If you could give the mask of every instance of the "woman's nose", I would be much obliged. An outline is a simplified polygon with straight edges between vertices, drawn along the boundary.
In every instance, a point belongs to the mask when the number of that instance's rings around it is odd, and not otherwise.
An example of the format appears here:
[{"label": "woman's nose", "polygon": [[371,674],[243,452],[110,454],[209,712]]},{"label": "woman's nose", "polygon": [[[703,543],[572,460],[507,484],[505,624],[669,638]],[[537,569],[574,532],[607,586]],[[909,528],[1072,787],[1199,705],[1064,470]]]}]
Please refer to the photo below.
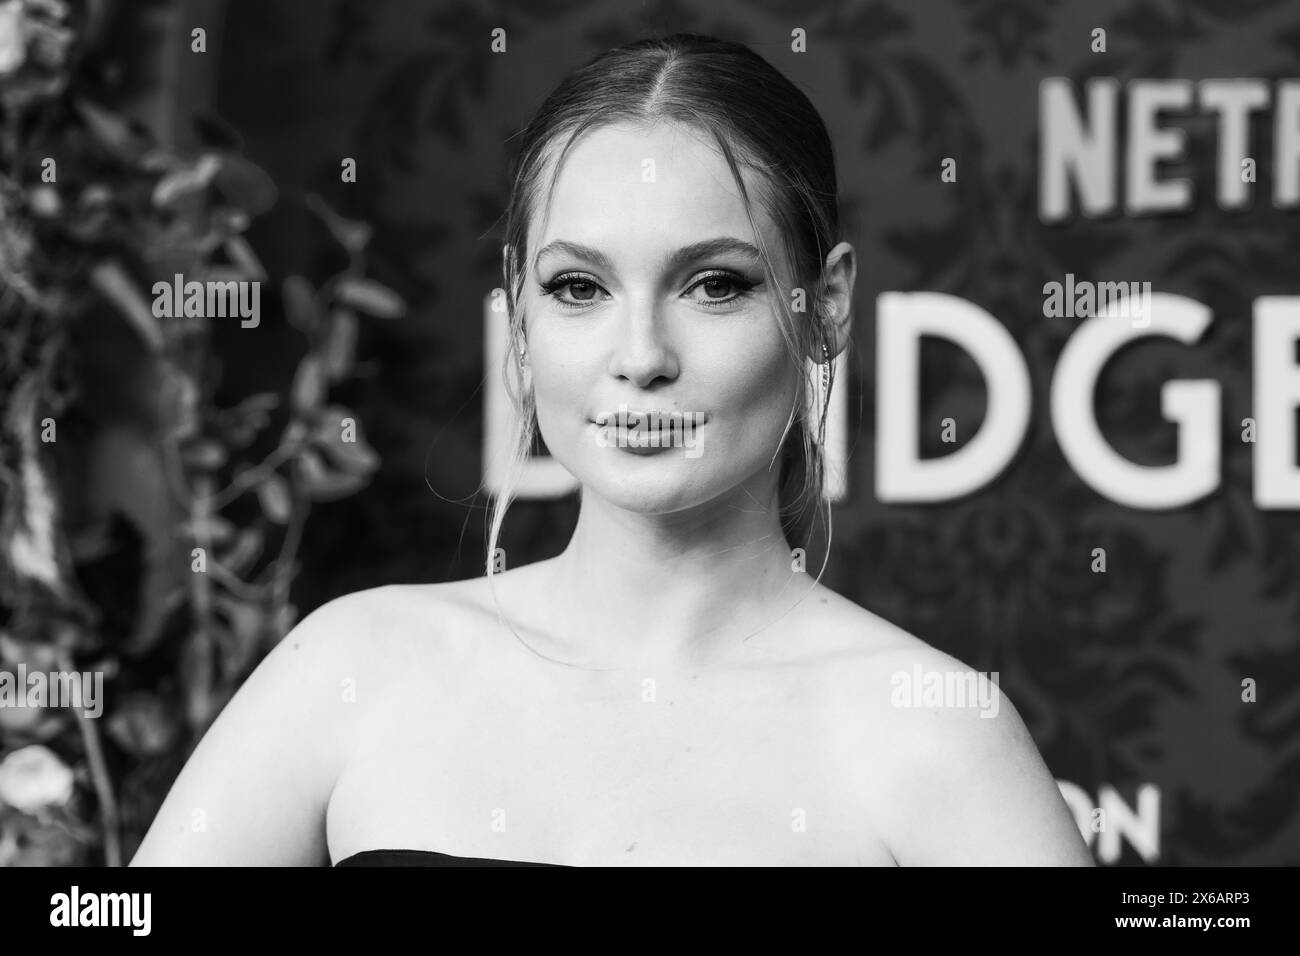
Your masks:
[{"label": "woman's nose", "polygon": [[677,358],[662,316],[649,306],[637,308],[621,328],[621,333],[611,355],[610,373],[640,388],[646,388],[658,379],[673,380],[679,373]]}]

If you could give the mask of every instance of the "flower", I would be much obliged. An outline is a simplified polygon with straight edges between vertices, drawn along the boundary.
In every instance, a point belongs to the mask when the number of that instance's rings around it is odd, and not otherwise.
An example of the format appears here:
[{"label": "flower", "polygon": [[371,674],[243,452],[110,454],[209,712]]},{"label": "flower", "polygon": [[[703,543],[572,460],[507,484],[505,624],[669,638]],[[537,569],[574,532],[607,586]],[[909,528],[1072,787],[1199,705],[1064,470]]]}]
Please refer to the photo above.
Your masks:
[{"label": "flower", "polygon": [[0,764],[0,803],[6,803],[23,812],[32,813],[45,807],[64,805],[72,797],[74,782],[73,772],[52,751],[41,745],[32,745],[12,752]]}]

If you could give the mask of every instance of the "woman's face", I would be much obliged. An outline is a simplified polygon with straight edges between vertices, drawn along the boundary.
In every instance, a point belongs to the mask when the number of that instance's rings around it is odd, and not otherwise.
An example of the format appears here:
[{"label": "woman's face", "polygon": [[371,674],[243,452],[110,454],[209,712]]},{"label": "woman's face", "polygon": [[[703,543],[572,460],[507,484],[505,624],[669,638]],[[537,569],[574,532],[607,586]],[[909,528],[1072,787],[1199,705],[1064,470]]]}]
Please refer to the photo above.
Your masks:
[{"label": "woman's face", "polygon": [[[666,514],[708,502],[746,482],[751,495],[778,477],[772,462],[803,386],[777,325],[776,298],[790,291],[769,288],[757,251],[760,245],[724,158],[684,126],[664,124],[649,130],[617,125],[588,133],[571,149],[556,183],[543,235],[541,217],[534,215],[526,248],[537,251],[523,291],[527,329],[527,351],[540,431],[551,454],[591,492],[622,508],[644,514]],[[779,276],[789,276],[774,226],[756,205],[755,215]],[[759,184],[746,172],[746,188],[752,198]],[[635,413],[660,413],[657,430],[652,420]]]}]

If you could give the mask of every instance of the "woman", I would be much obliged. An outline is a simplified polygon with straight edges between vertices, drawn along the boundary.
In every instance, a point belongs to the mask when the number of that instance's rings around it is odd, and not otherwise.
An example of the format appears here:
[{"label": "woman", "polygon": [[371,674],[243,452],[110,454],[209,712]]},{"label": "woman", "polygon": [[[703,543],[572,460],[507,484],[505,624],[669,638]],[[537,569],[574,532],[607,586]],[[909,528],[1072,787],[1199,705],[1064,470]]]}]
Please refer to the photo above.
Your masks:
[{"label": "woman", "polygon": [[[558,557],[465,582],[377,588],[336,599],[305,618],[262,663],[208,732],[175,784],[132,863],[261,864],[508,862],[583,865],[1091,864],[1081,835],[1019,717],[993,686],[982,707],[945,698],[936,706],[900,706],[900,679],[971,674],[965,666],[827,589],[801,570],[811,508],[822,500],[819,437],[806,405],[828,402],[831,360],[848,344],[856,266],[852,246],[837,239],[836,178],[828,132],[807,98],[760,57],[742,45],[683,34],[614,49],[573,74],[549,97],[524,133],[508,213],[504,266],[523,454],[539,430],[550,453],[581,482],[581,511],[571,542]],[[488,554],[493,554],[510,495],[498,496]]]}]

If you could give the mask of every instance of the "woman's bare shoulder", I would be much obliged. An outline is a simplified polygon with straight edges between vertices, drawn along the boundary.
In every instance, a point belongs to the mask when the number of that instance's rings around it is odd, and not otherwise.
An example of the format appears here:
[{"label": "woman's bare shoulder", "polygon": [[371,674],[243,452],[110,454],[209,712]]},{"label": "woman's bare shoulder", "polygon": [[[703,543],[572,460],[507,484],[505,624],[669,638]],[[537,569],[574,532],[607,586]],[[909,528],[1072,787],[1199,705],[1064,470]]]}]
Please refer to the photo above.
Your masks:
[{"label": "woman's bare shoulder", "polygon": [[345,656],[361,651],[370,656],[429,647],[456,630],[445,626],[446,621],[458,614],[469,613],[481,603],[477,593],[482,586],[477,579],[441,583],[387,584],[343,594],[324,603],[302,619],[286,639],[309,642],[322,657]]},{"label": "woman's bare shoulder", "polygon": [[[1020,723],[1001,690],[998,675],[976,671],[963,660],[932,645],[920,637],[826,588],[816,595],[817,614],[806,617],[802,636],[822,663],[828,691],[853,712],[845,717],[878,727],[904,751],[915,754],[921,745],[935,746],[958,741],[964,724],[978,731]],[[1007,721],[991,721],[993,714],[1009,714]],[[807,629],[814,628],[821,635],[811,639]]]},{"label": "woman's bare shoulder", "polygon": [[344,594],[321,605],[299,623],[285,640],[310,651],[302,665],[325,667],[332,671],[353,667],[363,669],[377,681],[399,680],[418,672],[434,677],[444,670],[455,670],[469,659],[510,649],[495,638],[508,631],[501,626],[498,603],[510,612],[516,610],[522,593],[525,605],[536,589],[535,580],[539,563],[496,573],[490,582],[486,576],[435,583],[394,583]]},{"label": "woman's bare shoulder", "polygon": [[801,617],[797,632],[799,642],[808,653],[825,659],[830,668],[839,673],[857,674],[861,672],[891,671],[898,666],[918,663],[924,666],[963,666],[960,661],[896,624],[822,585],[817,585],[805,600],[807,610]]},{"label": "woman's bare shoulder", "polygon": [[[935,864],[958,863],[1091,865],[1091,858],[1073,819],[1018,710],[1003,691],[998,671],[977,671],[958,658],[844,598],[826,595],[827,626],[841,652],[828,661],[828,682],[850,745],[845,755],[872,799],[884,831],[893,834],[889,849],[901,863]],[[877,784],[884,778],[893,782],[884,789]]]},{"label": "woman's bare shoulder", "polygon": [[359,695],[375,672],[366,648],[376,647],[375,635],[383,631],[383,589],[336,597],[305,616],[266,655],[212,722],[179,774],[132,861],[133,865],[318,865],[325,857],[324,810],[339,769],[359,740],[356,717],[365,707],[366,694]]}]

